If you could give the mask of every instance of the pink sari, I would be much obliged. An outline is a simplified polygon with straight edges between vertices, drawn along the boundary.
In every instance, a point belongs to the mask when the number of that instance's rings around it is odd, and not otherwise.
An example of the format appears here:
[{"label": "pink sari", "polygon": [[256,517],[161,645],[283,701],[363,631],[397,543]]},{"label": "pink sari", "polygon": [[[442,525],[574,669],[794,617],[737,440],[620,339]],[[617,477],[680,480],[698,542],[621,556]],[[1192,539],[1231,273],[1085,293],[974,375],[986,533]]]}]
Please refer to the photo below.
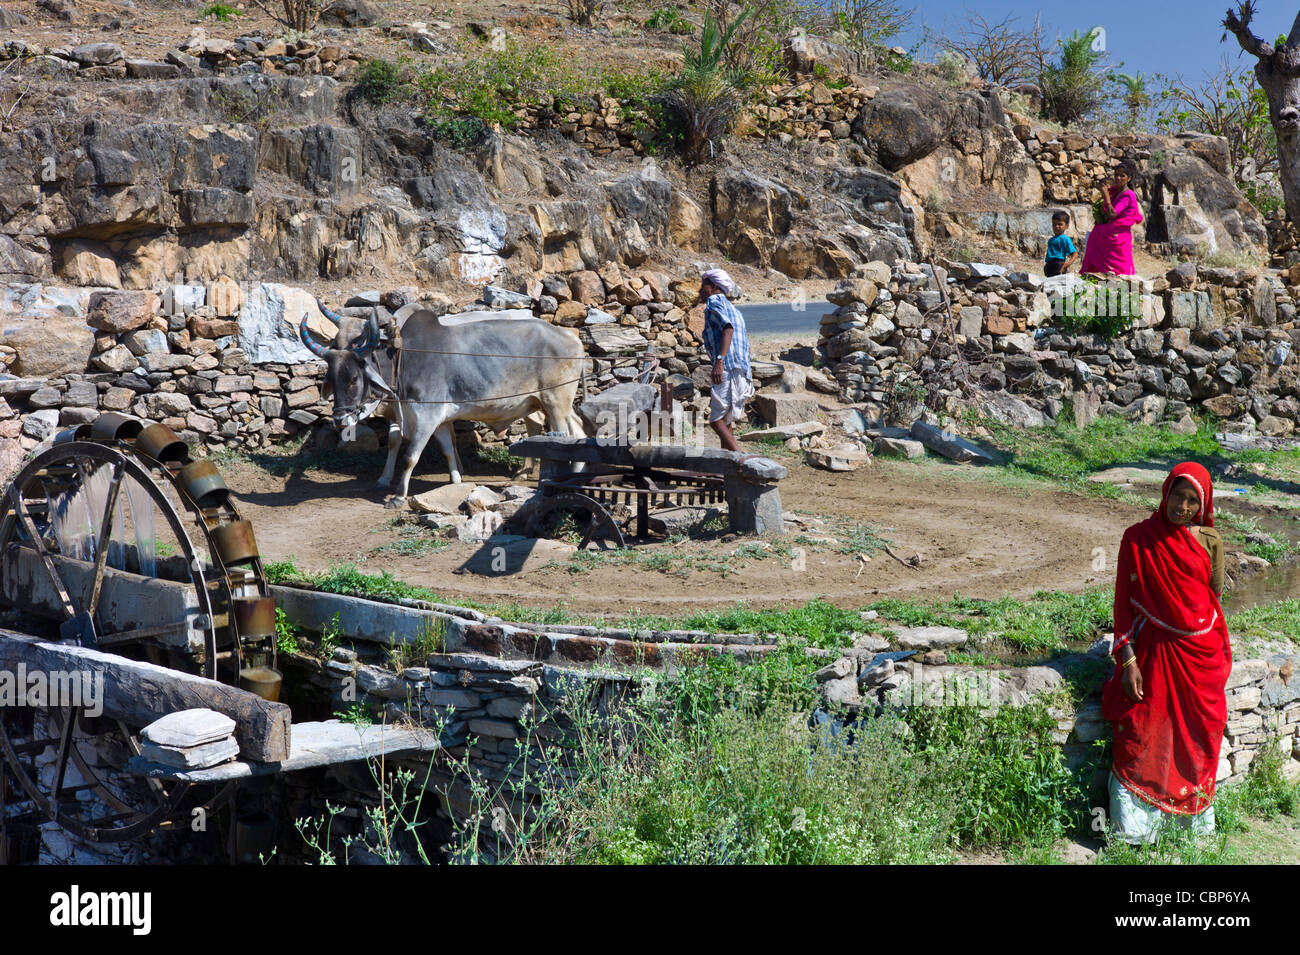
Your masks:
[{"label": "pink sari", "polygon": [[1096,224],[1089,234],[1086,242],[1084,256],[1080,271],[1084,273],[1134,275],[1132,226],[1144,221],[1136,194],[1130,189],[1125,189],[1117,196],[1111,195],[1115,215],[1109,222]]}]

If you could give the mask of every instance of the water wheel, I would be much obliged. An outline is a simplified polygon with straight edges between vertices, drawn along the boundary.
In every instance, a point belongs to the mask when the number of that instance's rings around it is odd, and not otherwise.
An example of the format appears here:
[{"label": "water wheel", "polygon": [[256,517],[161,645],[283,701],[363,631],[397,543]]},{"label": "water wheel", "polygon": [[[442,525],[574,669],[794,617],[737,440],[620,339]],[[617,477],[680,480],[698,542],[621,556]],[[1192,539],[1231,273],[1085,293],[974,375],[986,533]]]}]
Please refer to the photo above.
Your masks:
[{"label": "water wheel", "polygon": [[[19,471],[0,499],[0,602],[58,621],[61,640],[235,684],[248,666],[275,667],[275,610],[249,524],[241,519],[220,474],[210,462],[191,460],[186,446],[170,429],[118,414],[105,414],[94,423],[62,432]],[[217,789],[122,774],[126,760],[140,753],[139,728],[54,700],[0,709],[0,816],[48,819],[89,842],[124,841],[192,817],[193,808],[216,809],[231,796],[233,785]]]}]

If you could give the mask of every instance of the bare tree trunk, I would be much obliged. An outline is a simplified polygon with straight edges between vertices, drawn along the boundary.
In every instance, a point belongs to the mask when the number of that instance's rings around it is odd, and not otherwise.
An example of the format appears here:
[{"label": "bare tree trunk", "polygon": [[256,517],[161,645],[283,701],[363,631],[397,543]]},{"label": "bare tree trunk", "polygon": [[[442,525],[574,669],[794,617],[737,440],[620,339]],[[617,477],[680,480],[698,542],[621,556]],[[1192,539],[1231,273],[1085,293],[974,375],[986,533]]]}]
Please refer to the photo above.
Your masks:
[{"label": "bare tree trunk", "polygon": [[1285,44],[1276,48],[1253,34],[1249,28],[1255,12],[1255,0],[1243,0],[1235,10],[1229,10],[1223,21],[1224,28],[1236,36],[1243,50],[1257,57],[1255,74],[1268,99],[1270,120],[1277,137],[1279,172],[1288,217],[1294,228],[1300,229],[1300,14],[1297,15]]}]

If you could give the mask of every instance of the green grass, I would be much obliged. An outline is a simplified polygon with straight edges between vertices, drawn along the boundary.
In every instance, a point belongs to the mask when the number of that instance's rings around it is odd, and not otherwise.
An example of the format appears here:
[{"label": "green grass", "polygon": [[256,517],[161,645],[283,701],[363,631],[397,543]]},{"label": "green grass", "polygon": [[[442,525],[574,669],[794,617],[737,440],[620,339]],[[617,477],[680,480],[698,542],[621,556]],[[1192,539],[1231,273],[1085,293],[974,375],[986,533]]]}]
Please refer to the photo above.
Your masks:
[{"label": "green grass", "polygon": [[[584,573],[604,567],[631,567],[685,578],[694,572],[713,572],[725,578],[740,573],[751,562],[774,558],[789,563],[796,557],[789,541],[777,541],[769,543],[747,542],[725,548],[721,547],[706,547],[696,552],[688,552],[671,545],[685,538],[668,538],[662,548],[650,549],[631,547],[607,551],[593,550],[577,550],[563,562],[555,562],[553,566],[562,567],[572,574]],[[547,535],[576,543],[580,540],[580,531],[576,524],[561,524]]]},{"label": "green grass", "polygon": [[1039,591],[1024,602],[1008,596],[995,601],[969,599],[957,595],[950,601],[926,604],[889,598],[871,604],[869,608],[877,611],[884,626],[891,622],[906,626],[949,626],[965,630],[974,637],[987,639],[993,637],[1012,648],[1023,651],[1059,651],[1095,640],[1111,623],[1113,589],[1097,587],[1080,594]]},{"label": "green grass", "polygon": [[[563,763],[573,776],[571,786],[555,786],[547,770],[560,762],[535,767],[503,790],[480,789],[484,815],[492,801],[531,785],[538,794],[532,824],[496,847],[510,861],[553,864],[850,864],[951,862],[961,848],[1046,846],[1068,831],[1080,814],[1085,794],[1050,738],[1054,720],[1044,707],[1004,708],[989,716],[968,708],[920,707],[908,714],[867,718],[836,734],[808,718],[817,690],[799,640],[756,664],[740,664],[728,656],[700,663],[595,717],[589,698],[576,692],[560,716],[570,728]],[[461,829],[459,859],[474,857],[470,837],[479,818],[473,813]]]},{"label": "green grass", "polygon": [[1116,417],[1103,417],[1080,429],[1062,414],[1051,428],[1019,430],[985,418],[978,422],[990,430],[998,446],[1010,453],[1009,468],[1073,484],[1083,482],[1090,473],[1121,465],[1148,464],[1176,459],[1211,464],[1225,460],[1226,454],[1215,441],[1213,427],[1206,419],[1192,435],[1178,434],[1165,425],[1145,426]]},{"label": "green grass", "polygon": [[755,610],[738,603],[729,608],[715,611],[701,611],[673,617],[652,616],[648,615],[622,618],[616,625],[632,629],[674,629],[697,630],[720,633],[751,633],[800,639],[814,647],[830,649],[850,646],[857,634],[879,632],[879,622],[862,619],[858,611],[840,608],[822,599],[814,599],[803,604],[780,610]]},{"label": "green grass", "polygon": [[[1260,749],[1243,781],[1219,787],[1214,803],[1216,830],[1213,835],[1198,838],[1184,832],[1172,831],[1161,836],[1154,845],[1137,847],[1113,840],[1100,855],[1098,863],[1116,865],[1233,865],[1259,863],[1261,852],[1278,853],[1293,862],[1300,853],[1300,830],[1296,826],[1300,811],[1300,783],[1289,783],[1281,773],[1285,758],[1274,744]],[[1261,846],[1254,837],[1256,829],[1264,829],[1270,835]],[[1289,846],[1277,846],[1278,836],[1289,841]]]},{"label": "green grass", "polygon": [[398,539],[372,548],[370,553],[378,555],[388,554],[405,557],[420,557],[446,549],[452,542],[448,539],[434,536],[431,530],[419,525],[403,524],[398,531]]},{"label": "green grass", "polygon": [[1300,645],[1300,599],[1288,598],[1272,603],[1259,605],[1230,615],[1228,621],[1230,630],[1234,636],[1267,640],[1285,640]]}]

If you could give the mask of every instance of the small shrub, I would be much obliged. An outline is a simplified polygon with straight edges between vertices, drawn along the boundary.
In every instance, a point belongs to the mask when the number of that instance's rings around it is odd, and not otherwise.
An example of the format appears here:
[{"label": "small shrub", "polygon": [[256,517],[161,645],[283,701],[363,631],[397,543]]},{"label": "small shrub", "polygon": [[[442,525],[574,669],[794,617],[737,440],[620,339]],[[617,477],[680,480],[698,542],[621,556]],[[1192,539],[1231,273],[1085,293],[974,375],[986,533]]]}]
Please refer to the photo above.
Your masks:
[{"label": "small shrub", "polygon": [[340,622],[340,614],[336,612],[329,623],[321,633],[318,646],[321,658],[328,661],[333,658],[334,650],[340,646],[343,634]]},{"label": "small shrub", "polygon": [[899,54],[891,50],[886,53],[883,59],[883,66],[890,71],[903,74],[907,74],[911,72],[913,68],[913,57],[909,54]]},{"label": "small shrub", "polygon": [[301,628],[291,622],[282,609],[277,606],[276,611],[276,634],[277,652],[284,655],[299,653],[297,638]]},{"label": "small shrub", "polygon": [[475,460],[485,465],[513,470],[521,461],[509,452],[509,448],[503,445],[485,446],[476,446],[473,450]]},{"label": "small shrub", "polygon": [[437,139],[456,149],[468,149],[482,142],[489,129],[488,124],[479,117],[469,117],[455,117],[435,121],[429,124],[430,133]]},{"label": "small shrub", "polygon": [[523,107],[551,104],[558,110],[576,105],[591,92],[591,80],[588,74],[574,66],[571,60],[547,45],[523,46],[509,37],[500,48],[473,48],[465,51],[466,58],[454,68],[438,67],[418,74],[414,87],[422,100],[424,120],[432,127],[460,135],[471,128],[464,125],[449,127],[444,125],[459,118],[474,118],[487,126],[498,125],[507,130],[515,129],[521,120],[515,111]]},{"label": "small shrub", "polygon": [[1076,32],[1061,40],[1059,59],[1054,63],[1046,64],[1041,74],[1039,84],[1043,92],[1044,110],[1048,117],[1066,126],[1087,118],[1098,110],[1104,99],[1105,77],[1099,70],[1105,56],[1104,52],[1093,48],[1094,30],[1086,33]]},{"label": "small shrub", "polygon": [[1062,298],[1060,321],[1062,330],[1071,335],[1097,334],[1110,338],[1126,333],[1140,314],[1139,296],[1125,288],[1085,279],[1085,287]]},{"label": "small shrub", "polygon": [[964,85],[967,77],[966,61],[962,55],[952,50],[945,50],[938,58],[937,65],[941,78],[946,82],[952,85]]},{"label": "small shrub", "polygon": [[646,29],[663,30],[675,35],[687,35],[693,32],[693,25],[679,14],[677,10],[667,7],[662,7],[655,10],[645,22]]},{"label": "small shrub", "polygon": [[205,19],[212,19],[220,21],[228,21],[241,15],[239,10],[223,2],[214,2],[203,9],[200,16]]},{"label": "small shrub", "polygon": [[358,75],[357,86],[363,96],[375,103],[385,103],[398,98],[401,90],[400,68],[397,64],[381,59],[370,59],[363,64]]},{"label": "small shrub", "polygon": [[344,711],[337,711],[333,714],[341,721],[352,725],[360,731],[374,723],[372,715],[362,703],[354,703]]},{"label": "small shrub", "polygon": [[429,655],[445,652],[445,623],[441,620],[437,620],[423,626],[418,633],[415,641],[396,643],[389,649],[390,664],[399,672],[413,666],[425,666]]}]

